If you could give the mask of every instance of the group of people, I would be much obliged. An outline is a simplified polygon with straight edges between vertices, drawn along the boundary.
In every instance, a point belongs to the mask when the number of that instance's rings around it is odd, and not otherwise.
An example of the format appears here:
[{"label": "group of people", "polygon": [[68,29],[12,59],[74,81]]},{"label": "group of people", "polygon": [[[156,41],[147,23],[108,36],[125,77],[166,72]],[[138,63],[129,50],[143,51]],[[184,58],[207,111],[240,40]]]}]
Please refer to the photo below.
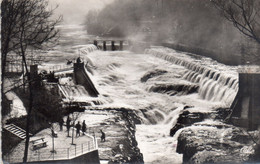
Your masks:
[{"label": "group of people", "polygon": [[[87,130],[87,126],[85,122],[85,119],[82,124],[81,126],[80,122],[79,120],[75,127],[76,129],[76,137],[79,136],[80,136],[80,130],[81,130],[83,135],[85,135],[85,134]],[[69,137],[69,132],[71,125],[72,127],[71,123],[71,120],[69,116],[68,115],[66,122],[66,126],[68,134]],[[60,127],[60,131],[61,131],[63,130],[64,120],[61,118],[59,122]]]},{"label": "group of people", "polygon": [[[82,123],[82,126],[79,120],[78,122],[75,126],[76,130],[76,137],[79,136],[80,136],[80,130],[81,130],[83,135],[85,135],[85,134],[87,130],[87,126],[85,122],[85,119]],[[66,122],[66,126],[68,134],[67,136],[69,137],[69,132],[71,125],[72,127],[71,123],[71,120],[69,116],[68,115]],[[100,129],[101,137],[101,142],[105,142],[105,137],[106,139],[105,133],[101,130]],[[64,120],[61,118],[59,122],[60,127],[60,131],[62,131],[63,130]]]},{"label": "group of people", "polygon": [[82,133],[84,136],[87,128],[85,121],[85,119],[82,124],[81,126],[80,121],[78,121],[78,122],[75,127],[76,127],[76,137],[79,136],[80,136],[80,130],[82,130]]}]

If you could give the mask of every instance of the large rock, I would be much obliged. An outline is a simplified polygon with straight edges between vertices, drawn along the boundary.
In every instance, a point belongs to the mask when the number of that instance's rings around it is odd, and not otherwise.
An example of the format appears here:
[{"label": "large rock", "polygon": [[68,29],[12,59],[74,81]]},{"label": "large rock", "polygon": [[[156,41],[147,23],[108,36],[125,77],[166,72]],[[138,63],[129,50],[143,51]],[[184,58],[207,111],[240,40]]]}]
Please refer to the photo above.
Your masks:
[{"label": "large rock", "polygon": [[207,120],[207,121],[200,123],[196,123],[192,126],[184,128],[180,134],[178,138],[177,152],[183,154],[183,162],[186,163],[240,163],[251,160],[249,158],[254,154],[255,138],[251,135],[243,130],[237,127],[230,125],[222,123],[218,121]]},{"label": "large rock", "polygon": [[202,113],[196,112],[192,113],[187,110],[186,110],[182,112],[179,116],[177,120],[177,122],[173,128],[171,128],[170,132],[170,136],[173,136],[179,129],[192,125],[194,123],[203,121],[204,119],[207,115],[206,113]]},{"label": "large rock", "polygon": [[111,156],[109,162],[110,164],[117,163],[130,163],[139,164],[143,163],[143,156],[138,147],[138,144],[135,138],[135,125],[136,123],[140,123],[136,116],[132,111],[127,111],[129,110],[122,109],[122,113],[118,113],[119,117],[124,121],[124,126],[126,130],[125,136],[127,136],[125,138],[121,138],[118,145],[112,148],[112,158]]},{"label": "large rock", "polygon": [[155,69],[155,70],[148,72],[141,78],[141,82],[145,82],[151,78],[161,75],[167,73],[167,71],[165,70]]},{"label": "large rock", "polygon": [[[192,107],[187,106],[185,108],[184,106],[184,111],[180,114],[177,120],[177,123],[171,128],[170,132],[170,136],[174,136],[175,133],[180,129],[185,127],[190,126],[195,123],[200,122],[206,119],[210,119],[223,121],[227,121],[230,115],[231,111],[230,109],[226,108],[218,108],[214,110],[204,113],[200,112],[190,112],[188,109]],[[219,125],[218,125],[216,126],[221,126]]]},{"label": "large rock", "polygon": [[106,136],[106,141],[102,142],[98,139],[99,151],[99,155],[100,159],[104,159],[109,160],[109,164],[118,163],[129,163],[140,164],[144,163],[143,160],[143,156],[138,147],[138,144],[135,137],[135,128],[136,130],[135,124],[139,124],[141,123],[140,119],[137,115],[134,110],[123,108],[104,108],[100,109],[92,110],[93,113],[97,112],[98,114],[101,110],[109,116],[108,118],[97,124],[90,125],[95,132],[99,132],[101,128],[105,132]]},{"label": "large rock", "polygon": [[150,92],[165,93],[171,95],[171,96],[176,95],[185,95],[195,93],[198,91],[199,86],[196,84],[166,84],[164,83],[158,84],[159,83],[152,85],[149,89]]}]

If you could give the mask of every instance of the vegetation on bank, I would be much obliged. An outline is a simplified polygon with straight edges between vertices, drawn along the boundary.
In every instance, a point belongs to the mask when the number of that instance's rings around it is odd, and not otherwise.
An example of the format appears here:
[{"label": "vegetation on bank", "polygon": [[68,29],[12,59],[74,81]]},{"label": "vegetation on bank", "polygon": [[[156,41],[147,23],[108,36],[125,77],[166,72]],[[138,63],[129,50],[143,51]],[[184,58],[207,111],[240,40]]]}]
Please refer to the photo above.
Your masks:
[{"label": "vegetation on bank", "polygon": [[[141,1],[139,0],[116,0],[100,11],[93,10],[88,13],[85,20],[86,29],[88,33],[100,36],[127,37],[136,40],[143,40],[160,43],[165,42],[170,42],[179,45],[184,45],[191,48],[200,49],[211,51],[222,56],[222,58],[238,58],[239,61],[235,64],[257,63],[256,58],[259,58],[259,46],[254,38],[246,36],[233,26],[234,22],[229,20],[224,17],[224,11],[217,7],[218,4],[224,4],[225,7],[230,7],[235,13],[243,13],[243,11],[238,10],[235,5],[230,2],[219,0],[173,0],[169,1],[161,0],[154,0],[156,1],[146,0]],[[255,5],[254,10],[259,4],[249,3],[253,0],[235,0],[234,2],[240,3],[244,2],[250,4],[244,10],[246,14],[252,14],[250,21],[252,21],[254,14],[256,18],[256,26],[252,26],[258,40],[259,35],[256,33],[259,29],[259,24],[257,27],[257,20],[259,17],[255,10],[251,12],[252,5]],[[237,14],[236,17],[238,22],[247,27],[241,15]],[[145,36],[153,36],[151,37],[143,37]]]},{"label": "vegetation on bank", "polygon": [[[6,78],[6,74],[8,74],[7,66],[16,62],[21,63],[24,68],[22,71],[25,76],[23,82],[24,84],[28,84],[28,96],[25,98],[29,101],[27,111],[26,126],[25,130],[26,134],[25,148],[23,162],[26,163],[28,154],[29,142],[29,135],[30,125],[32,114],[34,100],[33,89],[34,77],[31,77],[29,72],[28,51],[35,49],[43,49],[54,46],[58,38],[58,33],[59,31],[55,29],[56,25],[61,22],[61,17],[55,20],[51,20],[53,13],[55,9],[50,9],[47,0],[3,0],[1,3],[1,17],[2,15],[1,24],[1,36],[2,72],[2,82]],[[13,58],[8,61],[11,53],[14,53],[21,58],[16,61]],[[6,86],[2,83],[2,88]],[[5,94],[2,89],[2,95]]]}]

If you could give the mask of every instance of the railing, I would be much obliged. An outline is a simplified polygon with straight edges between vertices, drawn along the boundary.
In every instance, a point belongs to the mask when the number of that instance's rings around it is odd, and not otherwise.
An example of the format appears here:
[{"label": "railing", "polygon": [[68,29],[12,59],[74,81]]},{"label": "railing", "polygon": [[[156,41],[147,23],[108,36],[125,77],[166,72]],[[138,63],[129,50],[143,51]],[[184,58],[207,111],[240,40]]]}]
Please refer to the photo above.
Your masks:
[{"label": "railing", "polygon": [[[73,145],[69,148],[55,148],[53,153],[50,149],[39,149],[31,152],[30,150],[28,156],[27,160],[28,162],[45,161],[64,160],[69,160],[87,153],[98,149],[97,147],[97,143],[96,138],[88,135],[86,135],[92,138],[92,140],[88,141],[87,142],[87,143],[75,145]],[[22,155],[20,157],[16,157],[9,155],[8,157],[8,155],[4,157],[4,162],[13,163],[20,163],[22,162],[23,152]]]},{"label": "railing", "polygon": [[68,65],[62,64],[64,65],[57,65],[53,66],[48,69],[50,71],[58,72],[59,71],[64,71],[73,69],[73,65]]}]

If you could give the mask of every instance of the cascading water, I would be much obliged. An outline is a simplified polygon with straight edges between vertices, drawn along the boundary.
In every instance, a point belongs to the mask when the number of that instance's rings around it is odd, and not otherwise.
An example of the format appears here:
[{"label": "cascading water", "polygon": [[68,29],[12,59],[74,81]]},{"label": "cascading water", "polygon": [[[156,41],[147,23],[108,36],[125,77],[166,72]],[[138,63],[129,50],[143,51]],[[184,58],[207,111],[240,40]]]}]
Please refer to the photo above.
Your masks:
[{"label": "cascading water", "polygon": [[209,69],[210,63],[208,63],[204,67],[205,64],[198,61],[187,55],[183,54],[177,53],[173,50],[165,50],[165,48],[160,48],[156,47],[156,48],[147,49],[146,52],[147,54],[151,54],[155,56],[166,60],[175,64],[184,66],[187,70],[185,74],[183,75],[183,79],[187,80],[191,82],[199,84],[199,88],[198,93],[201,98],[206,100],[222,102],[228,106],[230,106],[234,99],[237,93],[238,89],[238,76],[236,72],[228,73],[228,75],[226,71],[220,71],[216,69],[210,68]]},{"label": "cascading water", "polygon": [[83,47],[81,46],[80,50],[79,48],[80,53],[86,55],[98,49],[97,48],[96,46],[92,44],[87,44],[89,45],[84,45]]},{"label": "cascading water", "polygon": [[[222,71],[221,66],[207,63],[208,59],[197,60],[183,53],[177,52],[171,49],[159,47],[153,47],[146,50],[146,54],[137,54],[124,51],[111,52],[95,51],[88,53],[94,49],[86,48],[87,54],[83,49],[81,57],[89,58],[94,63],[93,74],[93,78],[96,82],[96,86],[100,94],[104,96],[109,102],[99,106],[99,108],[106,107],[123,107],[133,109],[142,120],[142,125],[136,125],[136,137],[138,142],[138,146],[141,150],[144,156],[144,161],[150,163],[182,163],[182,155],[176,153],[177,135],[172,138],[169,135],[170,130],[176,122],[179,115],[183,110],[185,106],[193,106],[193,110],[207,111],[212,109],[220,104],[224,104],[223,99],[228,102],[232,102],[232,96],[236,94],[238,85],[237,74]],[[197,85],[199,89],[196,93],[179,95],[173,94],[173,91],[157,92],[151,92],[153,86],[171,86],[172,85],[186,84],[185,86]],[[157,70],[162,70],[166,72],[141,82],[142,77],[149,71],[154,71]],[[84,47],[84,44],[74,48],[73,54],[69,58],[78,58],[78,50]],[[80,95],[83,93],[75,88],[68,91],[67,95]],[[223,103],[218,103],[220,101]]]},{"label": "cascading water", "polygon": [[[95,77],[96,85],[101,95],[106,95],[106,97],[111,99],[111,102],[102,106],[117,107],[124,107],[133,109],[142,120],[142,124],[137,126],[136,135],[139,147],[144,155],[144,162],[161,163],[165,162],[170,163],[182,163],[182,155],[176,153],[177,135],[173,138],[169,136],[170,129],[175,125],[178,117],[186,105],[190,106],[194,106],[194,110],[202,110],[207,111],[212,109],[216,106],[220,106],[216,98],[216,92],[220,89],[224,88],[224,95],[229,94],[228,88],[234,88],[236,82],[232,82],[225,85],[225,82],[220,83],[220,78],[221,71],[208,68],[206,64],[194,64],[192,58],[186,55],[172,51],[166,48],[158,48],[154,49],[148,49],[146,54],[137,54],[126,52],[104,52],[100,51],[98,55],[91,53],[87,55],[93,62],[95,66],[93,79]],[[200,87],[197,93],[175,94],[196,86]],[[201,95],[204,91],[204,98],[198,99]]]}]

